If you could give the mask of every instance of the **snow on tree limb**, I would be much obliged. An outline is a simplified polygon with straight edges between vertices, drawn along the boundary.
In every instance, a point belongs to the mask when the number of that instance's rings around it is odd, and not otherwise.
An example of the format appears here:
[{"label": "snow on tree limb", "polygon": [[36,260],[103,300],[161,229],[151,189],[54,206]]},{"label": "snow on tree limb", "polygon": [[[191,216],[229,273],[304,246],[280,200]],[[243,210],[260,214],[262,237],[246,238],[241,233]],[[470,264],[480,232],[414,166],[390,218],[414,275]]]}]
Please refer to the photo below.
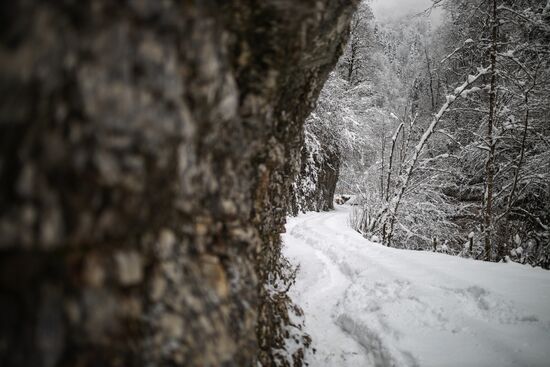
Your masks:
[{"label": "snow on tree limb", "polygon": [[[441,119],[448,110],[451,105],[464,93],[466,95],[471,92],[468,88],[480,78],[490,72],[490,68],[477,68],[477,74],[468,76],[466,81],[460,86],[455,89],[453,95],[447,96],[446,101],[436,114],[434,116],[431,123],[424,133],[415,147],[412,159],[404,173],[400,179],[401,184],[398,188],[390,205],[390,228],[388,236],[388,245],[391,245],[391,238],[394,226],[397,211],[398,211],[400,203],[409,183],[415,166],[425,145],[430,137],[434,132],[436,127]],[[393,203],[393,209],[391,207]]]}]

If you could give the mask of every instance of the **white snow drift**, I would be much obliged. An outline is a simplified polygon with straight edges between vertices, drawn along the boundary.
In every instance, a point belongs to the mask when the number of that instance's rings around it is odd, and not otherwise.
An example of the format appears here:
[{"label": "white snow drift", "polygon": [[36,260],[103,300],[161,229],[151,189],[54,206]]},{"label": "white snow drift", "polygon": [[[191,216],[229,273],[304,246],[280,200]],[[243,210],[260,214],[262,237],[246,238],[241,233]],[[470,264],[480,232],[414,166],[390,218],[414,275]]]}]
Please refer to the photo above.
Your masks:
[{"label": "white snow drift", "polygon": [[434,253],[392,249],[367,241],[348,226],[348,207],[342,206],[333,212],[305,214],[289,219],[284,237],[286,255],[293,264],[301,266],[291,296],[305,311],[306,331],[313,337],[313,348],[306,357],[311,366],[550,366],[550,272],[518,264],[488,263]]}]

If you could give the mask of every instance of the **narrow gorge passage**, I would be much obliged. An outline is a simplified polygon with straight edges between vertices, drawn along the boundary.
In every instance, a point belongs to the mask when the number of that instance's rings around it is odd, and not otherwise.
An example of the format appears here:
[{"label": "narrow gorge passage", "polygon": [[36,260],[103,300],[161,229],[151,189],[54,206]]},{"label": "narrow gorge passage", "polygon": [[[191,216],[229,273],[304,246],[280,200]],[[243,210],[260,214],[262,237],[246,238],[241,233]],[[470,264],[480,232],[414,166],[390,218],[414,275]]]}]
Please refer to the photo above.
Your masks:
[{"label": "narrow gorge passage", "polygon": [[313,366],[546,366],[550,358],[550,273],[542,269],[513,263],[489,263],[435,253],[393,249],[368,241],[349,227],[348,219],[351,206],[338,206],[335,211],[322,213],[309,213],[288,219],[287,232],[284,236],[285,254],[295,266],[299,266],[296,285],[291,290],[292,297],[304,309],[306,329],[313,339],[313,346],[305,360]]}]

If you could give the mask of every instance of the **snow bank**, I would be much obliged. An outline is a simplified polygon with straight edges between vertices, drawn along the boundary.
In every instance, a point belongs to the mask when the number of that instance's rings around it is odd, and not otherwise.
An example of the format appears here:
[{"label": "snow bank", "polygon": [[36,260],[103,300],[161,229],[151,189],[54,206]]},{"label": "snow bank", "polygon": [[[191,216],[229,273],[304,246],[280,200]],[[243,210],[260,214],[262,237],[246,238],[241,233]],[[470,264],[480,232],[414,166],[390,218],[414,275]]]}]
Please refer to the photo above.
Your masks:
[{"label": "snow bank", "polygon": [[306,330],[312,337],[316,353],[310,351],[306,360],[314,366],[547,366],[550,359],[550,272],[517,264],[489,263],[434,253],[400,250],[384,247],[366,240],[346,225],[349,207],[341,206],[333,213],[309,213],[289,220],[284,238],[286,256],[301,267],[292,296],[304,309],[306,317]]}]

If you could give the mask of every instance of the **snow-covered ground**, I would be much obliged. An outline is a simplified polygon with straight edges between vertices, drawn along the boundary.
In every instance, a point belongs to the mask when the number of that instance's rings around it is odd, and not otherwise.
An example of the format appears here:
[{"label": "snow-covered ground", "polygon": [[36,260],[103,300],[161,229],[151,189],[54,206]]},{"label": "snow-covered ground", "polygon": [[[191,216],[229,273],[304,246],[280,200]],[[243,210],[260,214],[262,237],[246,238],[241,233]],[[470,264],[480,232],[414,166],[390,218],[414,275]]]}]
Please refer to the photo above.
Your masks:
[{"label": "snow-covered ground", "polygon": [[518,264],[488,263],[435,253],[392,249],[367,241],[348,226],[349,207],[341,206],[334,212],[304,214],[288,220],[287,232],[284,236],[285,254],[300,269],[291,296],[305,311],[306,330],[313,338],[312,348],[306,358],[312,366],[550,366],[550,272]]}]

